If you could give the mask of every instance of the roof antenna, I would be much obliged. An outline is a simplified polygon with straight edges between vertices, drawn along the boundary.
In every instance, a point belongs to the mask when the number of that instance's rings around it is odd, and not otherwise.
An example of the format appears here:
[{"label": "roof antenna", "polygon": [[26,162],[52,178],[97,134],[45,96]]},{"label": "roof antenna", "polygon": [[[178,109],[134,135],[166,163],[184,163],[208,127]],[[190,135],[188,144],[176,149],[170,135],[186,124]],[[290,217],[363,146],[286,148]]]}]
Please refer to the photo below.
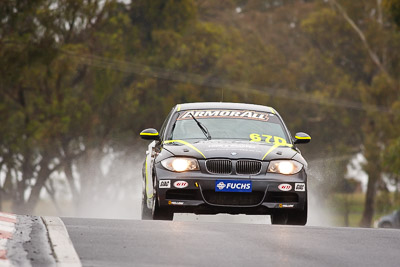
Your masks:
[{"label": "roof antenna", "polygon": [[224,89],[222,86],[221,91],[221,101],[219,102],[223,102],[224,93]]}]

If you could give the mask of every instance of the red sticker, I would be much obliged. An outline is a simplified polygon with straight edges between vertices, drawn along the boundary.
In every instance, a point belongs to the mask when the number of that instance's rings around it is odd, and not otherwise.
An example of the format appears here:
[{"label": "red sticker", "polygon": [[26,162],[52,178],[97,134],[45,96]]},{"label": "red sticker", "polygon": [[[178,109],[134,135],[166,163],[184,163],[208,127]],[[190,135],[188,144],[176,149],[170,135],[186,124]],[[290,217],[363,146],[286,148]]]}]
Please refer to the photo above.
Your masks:
[{"label": "red sticker", "polygon": [[292,188],[293,187],[289,184],[281,184],[278,186],[278,190],[279,189],[282,191],[290,191]]},{"label": "red sticker", "polygon": [[174,183],[174,187],[179,188],[186,188],[188,186],[188,182],[184,181],[177,181]]}]

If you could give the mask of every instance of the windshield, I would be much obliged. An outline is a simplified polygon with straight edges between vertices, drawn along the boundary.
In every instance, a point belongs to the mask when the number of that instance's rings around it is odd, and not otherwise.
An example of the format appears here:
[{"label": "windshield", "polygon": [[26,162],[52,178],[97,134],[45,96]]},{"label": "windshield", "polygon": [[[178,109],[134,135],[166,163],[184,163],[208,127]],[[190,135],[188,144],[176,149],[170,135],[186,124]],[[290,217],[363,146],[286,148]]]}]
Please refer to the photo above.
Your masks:
[{"label": "windshield", "polygon": [[235,139],[252,141],[256,142],[273,143],[290,143],[286,135],[282,122],[276,115],[264,112],[241,110],[190,110],[181,113],[177,119],[175,126],[172,131],[171,136],[171,140],[194,139],[206,139],[205,135],[190,115],[191,114],[207,128],[213,140],[218,139]]}]

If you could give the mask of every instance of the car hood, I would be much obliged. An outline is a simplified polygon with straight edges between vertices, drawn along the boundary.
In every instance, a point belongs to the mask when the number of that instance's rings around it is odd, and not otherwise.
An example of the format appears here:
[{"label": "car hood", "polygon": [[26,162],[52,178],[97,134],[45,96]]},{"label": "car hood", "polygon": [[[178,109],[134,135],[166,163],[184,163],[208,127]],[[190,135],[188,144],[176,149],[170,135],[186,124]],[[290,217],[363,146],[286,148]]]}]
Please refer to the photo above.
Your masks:
[{"label": "car hood", "polygon": [[190,142],[182,140],[170,140],[163,143],[163,148],[171,153],[175,156],[182,156],[193,157],[201,159],[220,158],[229,158],[233,159],[246,158],[269,161],[275,159],[289,159],[294,157],[298,153],[294,148],[287,146],[281,146],[272,144],[258,143],[247,141],[219,140],[214,140]]}]

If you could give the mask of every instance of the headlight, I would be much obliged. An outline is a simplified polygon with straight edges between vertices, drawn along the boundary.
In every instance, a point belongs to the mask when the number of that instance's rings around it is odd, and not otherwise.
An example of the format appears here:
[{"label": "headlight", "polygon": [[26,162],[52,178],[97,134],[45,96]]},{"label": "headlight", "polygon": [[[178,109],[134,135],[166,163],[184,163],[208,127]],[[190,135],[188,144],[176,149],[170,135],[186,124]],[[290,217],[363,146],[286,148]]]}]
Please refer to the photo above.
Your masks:
[{"label": "headlight", "polygon": [[167,169],[171,171],[179,172],[190,171],[199,170],[199,166],[197,160],[192,158],[174,157],[161,161],[162,166]]},{"label": "headlight", "polygon": [[296,161],[292,160],[276,160],[270,162],[268,168],[267,172],[277,173],[289,175],[298,173],[303,167],[304,166],[300,163]]}]

